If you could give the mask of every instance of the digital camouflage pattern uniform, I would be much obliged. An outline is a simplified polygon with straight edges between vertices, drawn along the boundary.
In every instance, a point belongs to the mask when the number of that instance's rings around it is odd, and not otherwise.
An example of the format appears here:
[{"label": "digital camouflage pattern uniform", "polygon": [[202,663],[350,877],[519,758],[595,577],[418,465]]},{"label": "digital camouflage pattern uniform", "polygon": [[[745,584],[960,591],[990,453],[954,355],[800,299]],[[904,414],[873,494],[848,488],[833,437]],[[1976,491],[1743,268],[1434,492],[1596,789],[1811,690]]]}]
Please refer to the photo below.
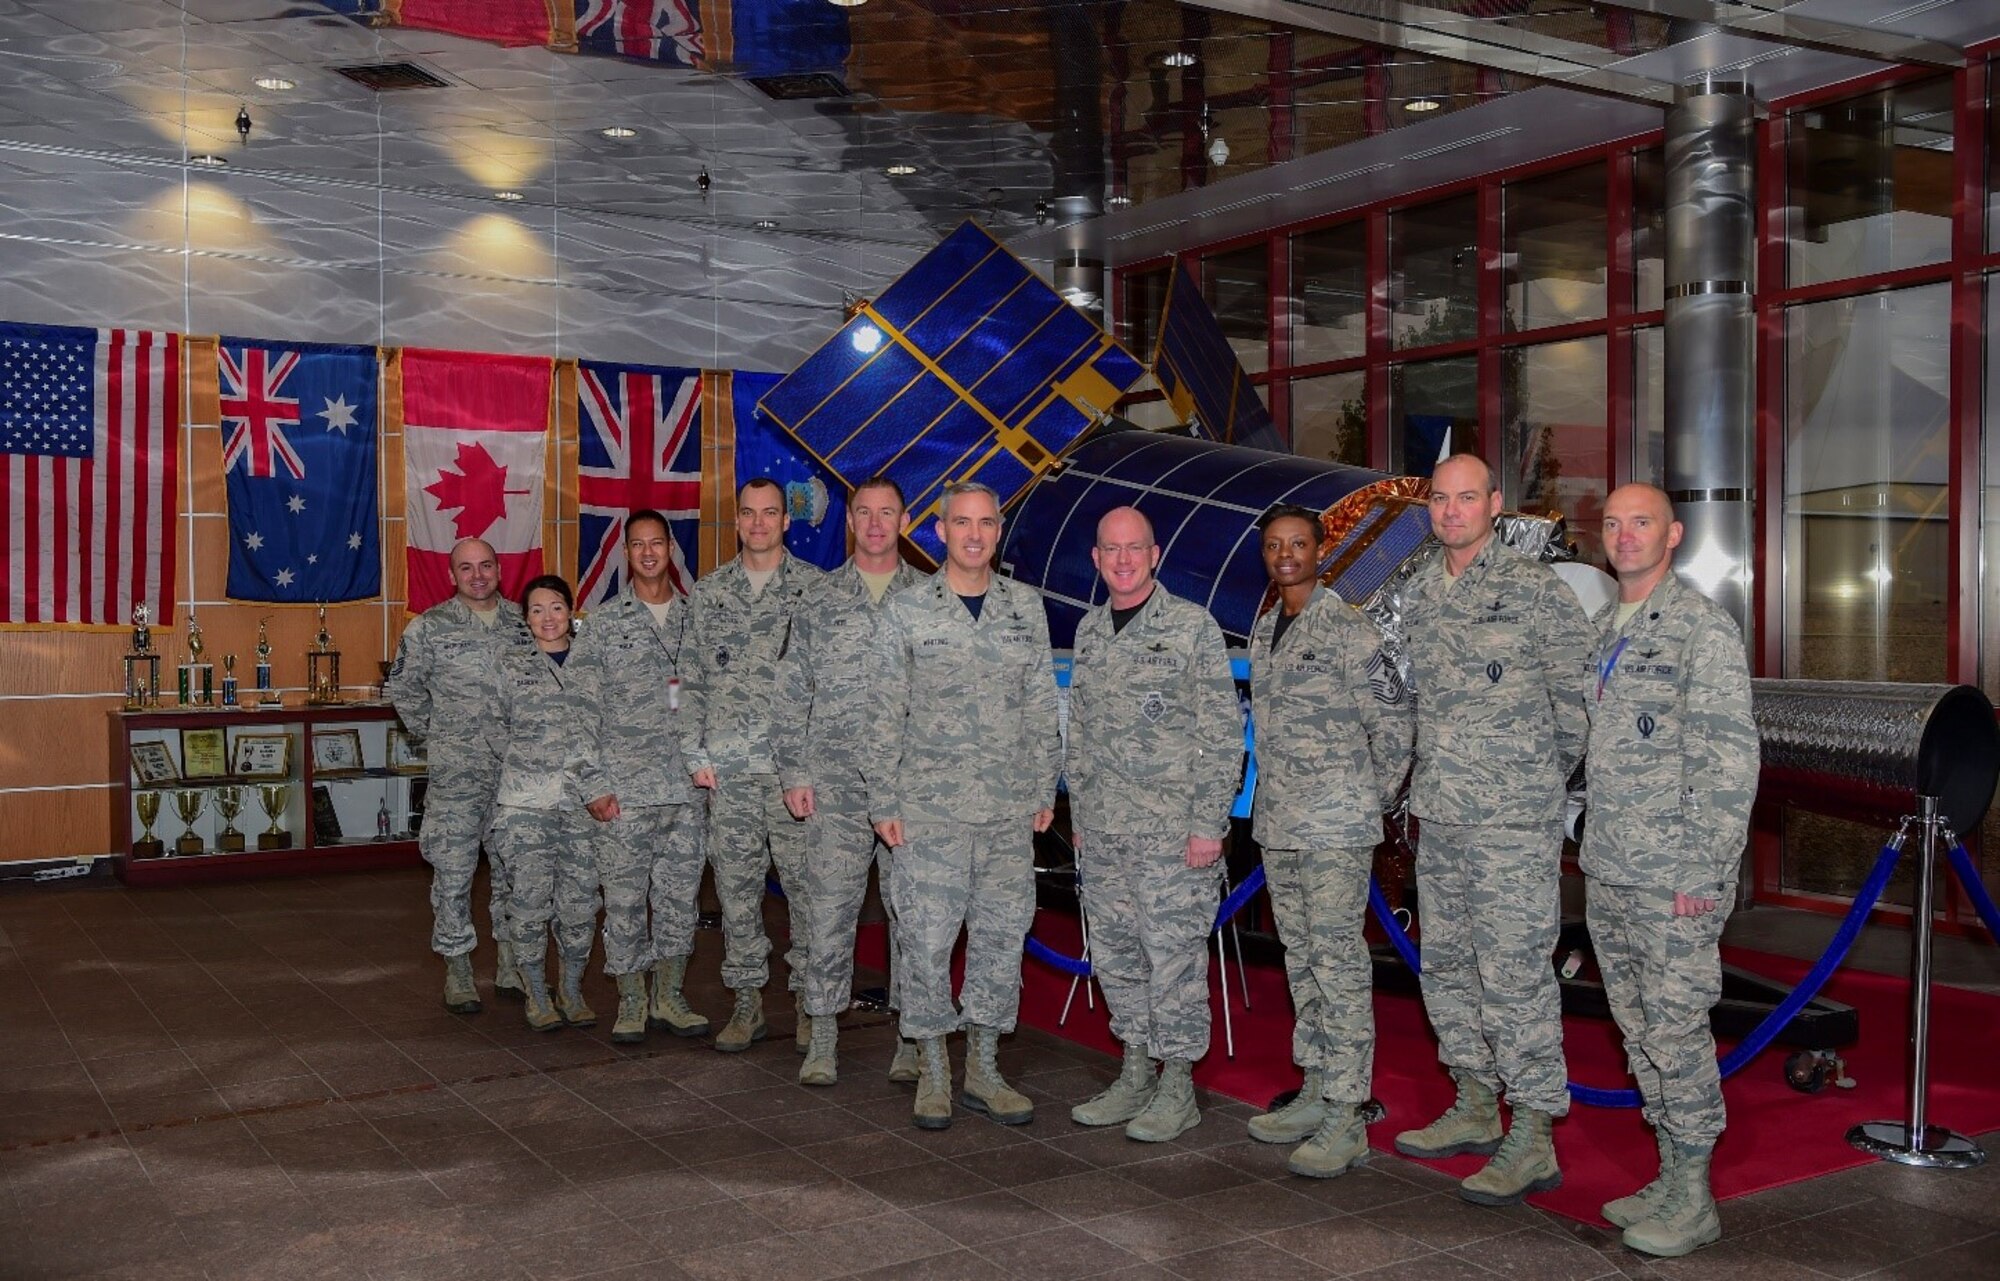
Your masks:
[{"label": "digital camouflage pattern uniform", "polygon": [[[887,599],[892,677],[877,747],[863,768],[877,820],[902,819],[906,844],[895,852],[890,893],[900,944],[901,1035],[914,1041],[944,1036],[968,1024],[1005,1033],[1014,1029],[1020,996],[1022,949],[1035,907],[1031,820],[1038,811],[1053,807],[1062,754],[1049,632],[1042,599],[1034,588],[994,575],[976,621],[941,572]],[[968,936],[960,1008],[953,1003],[950,960],[962,924]]]},{"label": "digital camouflage pattern uniform", "polygon": [[567,965],[580,970],[589,958],[600,900],[592,847],[594,822],[583,803],[609,792],[594,763],[589,737],[596,701],[587,673],[558,663],[533,646],[501,657],[498,666],[501,763],[491,840],[510,872],[509,924],[516,955],[525,961],[545,957],[552,916],[559,953]]},{"label": "digital camouflage pattern uniform", "polygon": [[[463,600],[455,596],[428,609],[404,628],[387,685],[387,693],[406,729],[426,745],[428,785],[418,849],[432,868],[433,950],[447,958],[471,953],[477,941],[470,910],[471,886],[492,818],[501,742],[496,737],[499,661],[503,655],[534,648],[519,610],[500,598],[490,624],[483,622]],[[496,936],[502,937],[509,886],[503,857],[490,859],[489,907]]]},{"label": "digital camouflage pattern uniform", "polygon": [[1575,595],[1550,568],[1514,552],[1492,537],[1454,585],[1443,574],[1443,548],[1437,548],[1411,581],[1404,623],[1418,716],[1411,812],[1423,822],[1417,865],[1423,956],[1422,992],[1444,1064],[1497,1091],[1503,1084],[1513,1106],[1561,1117],[1568,1109],[1557,981],[1551,960],[1559,928],[1561,821],[1568,780],[1583,753],[1589,725],[1574,675],[1585,662],[1594,636]]},{"label": "digital camouflage pattern uniform", "polygon": [[810,936],[810,905],[804,897],[806,830],[784,807],[768,736],[780,662],[803,626],[822,571],[786,552],[762,592],[755,596],[740,560],[733,560],[696,582],[682,655],[684,715],[680,717],[682,754],[688,772],[714,768],[718,782],[710,798],[706,848],[722,910],[725,945],[722,979],[729,989],[761,989],[768,980],[770,948],[762,913],[768,869],[775,861],[791,918],[790,985],[796,990],[806,967]]},{"label": "digital camouflage pattern uniform", "polygon": [[[771,719],[771,742],[781,789],[813,788],[816,814],[805,822],[807,843],[804,899],[811,904],[813,933],[803,991],[806,1012],[815,1017],[836,1016],[851,1004],[856,929],[872,859],[885,899],[892,865],[890,852],[875,837],[861,763],[872,749],[892,670],[886,639],[887,624],[852,560],[823,578],[811,603],[811,627],[797,632],[782,664]],[[884,598],[923,580],[923,574],[900,562]],[[891,1006],[896,1007],[896,967],[891,959]]]},{"label": "digital camouflage pattern uniform", "polygon": [[1252,702],[1259,770],[1253,808],[1253,836],[1260,846],[1295,1009],[1293,1055],[1300,1068],[1321,1074],[1325,1102],[1362,1103],[1371,1096],[1373,1056],[1372,959],[1362,933],[1374,850],[1382,838],[1382,814],[1392,806],[1410,764],[1415,714],[1398,674],[1382,652],[1380,631],[1330,589],[1319,585],[1274,646],[1279,606],[1261,616],[1250,636]]},{"label": "digital camouflage pattern uniform", "polygon": [[618,819],[593,825],[597,868],[604,896],[606,973],[617,975],[643,972],[660,960],[691,954],[703,857],[704,800],[697,796],[682,757],[678,725],[688,705],[686,678],[678,697],[673,692],[691,608],[684,598],[670,601],[664,623],[656,626],[650,609],[627,586],[618,596],[591,611],[574,646],[570,666],[588,676],[594,698],[585,720],[598,769],[621,808]]},{"label": "digital camouflage pattern uniform", "polygon": [[1242,717],[1222,631],[1207,611],[1156,586],[1122,630],[1115,630],[1109,604],[1096,606],[1081,620],[1075,637],[1065,762],[1072,825],[1081,837],[1078,861],[1084,905],[1090,924],[1091,962],[1110,1009],[1112,1034],[1122,1043],[1155,1059],[1197,1061],[1207,1052],[1210,1029],[1207,941],[1217,909],[1221,863],[1195,870],[1185,863],[1189,835],[1222,840],[1242,774]]},{"label": "digital camouflage pattern uniform", "polygon": [[[1718,943],[1733,900],[1761,760],[1744,647],[1737,624],[1718,606],[1669,572],[1620,631],[1613,602],[1597,618],[1601,632],[1587,679],[1589,806],[1581,856],[1591,937],[1648,1122],[1683,1144],[1710,1148],[1724,1127],[1724,1105],[1708,1015],[1722,993]],[[1702,916],[1674,917],[1675,892],[1717,899],[1718,909]]]}]

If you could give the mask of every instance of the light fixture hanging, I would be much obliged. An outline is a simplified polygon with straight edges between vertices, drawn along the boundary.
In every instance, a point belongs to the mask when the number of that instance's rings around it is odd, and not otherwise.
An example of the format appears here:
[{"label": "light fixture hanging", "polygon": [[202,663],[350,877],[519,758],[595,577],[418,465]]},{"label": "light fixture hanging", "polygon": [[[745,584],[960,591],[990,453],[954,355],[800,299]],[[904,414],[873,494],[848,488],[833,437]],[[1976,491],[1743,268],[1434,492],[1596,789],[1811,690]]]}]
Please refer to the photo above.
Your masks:
[{"label": "light fixture hanging", "polygon": [[241,142],[246,145],[253,126],[253,122],[246,105],[239,105],[239,111],[236,116],[234,123]]},{"label": "light fixture hanging", "polygon": [[704,165],[700,170],[696,179],[696,184],[701,197],[705,203],[712,184],[709,173]]},{"label": "light fixture hanging", "polygon": [[223,156],[211,153],[206,153],[189,156],[189,163],[196,166],[214,169],[225,168],[228,162]]}]

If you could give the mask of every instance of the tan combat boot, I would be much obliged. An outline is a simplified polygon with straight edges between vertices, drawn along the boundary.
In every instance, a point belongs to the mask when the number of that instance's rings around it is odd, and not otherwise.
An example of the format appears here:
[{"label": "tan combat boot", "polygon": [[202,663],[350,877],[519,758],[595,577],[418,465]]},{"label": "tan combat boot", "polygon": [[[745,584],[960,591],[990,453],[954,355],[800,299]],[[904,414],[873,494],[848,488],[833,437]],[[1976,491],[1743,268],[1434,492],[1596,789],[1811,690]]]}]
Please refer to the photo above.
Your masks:
[{"label": "tan combat boot", "polygon": [[713,1045],[716,1050],[728,1053],[742,1052],[755,1042],[764,1039],[768,1030],[762,1007],[761,990],[756,988],[736,989],[732,1016],[715,1038]]},{"label": "tan combat boot", "polygon": [[920,1078],[920,1058],[917,1042],[899,1036],[896,1049],[886,1078],[892,1083],[903,1084],[915,1084]]},{"label": "tan combat boot", "polygon": [[975,1026],[967,1030],[967,1056],[960,1102],[971,1110],[985,1114],[992,1120],[1003,1125],[1023,1125],[1033,1121],[1034,1106],[1031,1100],[1007,1084],[997,1066],[998,1030]]},{"label": "tan combat boot", "polygon": [[1200,1114],[1195,1099],[1191,1076],[1192,1062],[1187,1060],[1167,1060],[1164,1065],[1151,1099],[1125,1128],[1126,1137],[1136,1141],[1154,1143],[1171,1141],[1199,1124]]},{"label": "tan combat boot", "polygon": [[795,1053],[802,1056],[808,1054],[811,1048],[811,1017],[807,1014],[802,992],[792,992],[795,1015]]},{"label": "tan combat boot", "polygon": [[580,986],[587,959],[562,958],[560,982],[555,998],[555,1005],[564,1022],[573,1027],[586,1028],[593,1027],[597,1020],[594,1012],[585,1001]]},{"label": "tan combat boot", "polygon": [[1139,1115],[1154,1098],[1157,1080],[1153,1062],[1144,1049],[1127,1045],[1120,1074],[1105,1090],[1071,1109],[1072,1120],[1079,1125],[1096,1127],[1127,1123]]},{"label": "tan combat boot", "polygon": [[1421,1129],[1401,1132],[1395,1138],[1395,1149],[1406,1156],[1433,1159],[1466,1153],[1490,1155],[1500,1147],[1502,1132],[1495,1093],[1468,1073],[1454,1073],[1458,1095],[1452,1107],[1431,1124]]},{"label": "tan combat boot", "polygon": [[952,1120],[951,1081],[952,1070],[945,1038],[940,1036],[923,1039],[916,1043],[919,1051],[920,1073],[914,1100],[913,1118],[915,1127],[934,1130],[948,1128]]},{"label": "tan combat boot", "polygon": [[837,1041],[838,1025],[836,1016],[807,1016],[809,1027],[809,1044],[807,1057],[801,1065],[798,1080],[801,1085],[818,1086],[833,1086],[837,1081]]},{"label": "tan combat boot", "polygon": [[446,969],[443,1002],[448,1011],[457,1014],[475,1014],[481,1012],[482,1004],[475,985],[469,954],[446,957]]},{"label": "tan combat boot", "polygon": [[1600,1210],[1606,1220],[1621,1229],[1630,1227],[1650,1217],[1664,1200],[1671,1183],[1676,1150],[1674,1142],[1664,1130],[1656,1128],[1655,1133],[1660,1162],[1658,1177],[1631,1195],[1608,1202]]},{"label": "tan combat boot", "polygon": [[615,976],[619,997],[618,1009],[610,1039],[615,1044],[639,1044],[645,1041],[648,1028],[648,1004],[644,973],[630,973]]},{"label": "tan combat boot", "polygon": [[1677,1143],[1666,1193],[1649,1217],[1625,1229],[1622,1243],[1634,1250],[1658,1257],[1677,1258],[1720,1239],[1722,1230],[1709,1182],[1711,1148]]},{"label": "tan combat boot", "polygon": [[1328,1105],[1325,1117],[1313,1136],[1291,1154],[1286,1167],[1293,1173],[1304,1177],[1326,1179],[1339,1177],[1361,1163],[1368,1151],[1365,1124],[1358,1106],[1342,1102]]},{"label": "tan combat boot", "polygon": [[525,999],[525,992],[520,983],[512,943],[498,940],[496,968],[493,983],[495,994],[517,1000]]},{"label": "tan combat boot", "polygon": [[1323,1098],[1324,1079],[1319,1071],[1310,1070],[1305,1073],[1303,1082],[1294,1098],[1284,1106],[1252,1117],[1248,1123],[1248,1132],[1252,1139],[1267,1143],[1296,1143],[1314,1135],[1325,1118],[1327,1108]]},{"label": "tan combat boot", "polygon": [[545,978],[545,961],[541,958],[520,959],[517,964],[517,973],[524,991],[525,1012],[527,1024],[532,1030],[547,1032],[561,1029],[564,1021],[550,1001]]},{"label": "tan combat boot", "polygon": [[1484,1205],[1507,1205],[1519,1202],[1529,1194],[1561,1187],[1562,1176],[1553,1148],[1552,1135],[1553,1115],[1526,1108],[1516,1108],[1506,1135],[1494,1155],[1482,1169],[1460,1183],[1461,1199]]},{"label": "tan combat boot", "polygon": [[653,967],[653,996],[648,1018],[650,1026],[662,1027],[673,1035],[681,1037],[708,1036],[712,1029],[709,1020],[695,1012],[685,1000],[682,990],[688,959],[685,955],[660,959]]}]

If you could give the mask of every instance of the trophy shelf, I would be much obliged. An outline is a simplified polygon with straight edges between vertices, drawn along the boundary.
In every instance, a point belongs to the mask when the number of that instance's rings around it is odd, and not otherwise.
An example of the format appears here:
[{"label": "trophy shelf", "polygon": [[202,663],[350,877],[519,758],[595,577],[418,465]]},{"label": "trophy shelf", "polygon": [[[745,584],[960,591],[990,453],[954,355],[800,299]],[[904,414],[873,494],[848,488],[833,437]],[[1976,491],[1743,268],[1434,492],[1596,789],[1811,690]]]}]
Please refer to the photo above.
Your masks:
[{"label": "trophy shelf", "polygon": [[147,886],[415,865],[427,782],[421,755],[402,733],[393,709],[385,704],[348,703],[335,705],[213,707],[112,712],[111,765],[115,872],[128,884]]}]

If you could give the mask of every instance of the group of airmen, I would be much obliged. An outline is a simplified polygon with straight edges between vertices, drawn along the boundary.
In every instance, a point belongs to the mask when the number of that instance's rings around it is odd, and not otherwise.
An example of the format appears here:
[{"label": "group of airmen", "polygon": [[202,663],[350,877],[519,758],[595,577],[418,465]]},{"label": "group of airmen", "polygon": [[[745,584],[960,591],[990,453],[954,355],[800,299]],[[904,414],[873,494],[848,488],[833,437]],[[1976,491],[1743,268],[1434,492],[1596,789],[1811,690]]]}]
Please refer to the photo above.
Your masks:
[{"label": "group of airmen", "polygon": [[[1243,718],[1220,626],[1156,580],[1161,551],[1144,514],[1124,507],[1102,516],[1091,554],[1107,596],[1077,627],[1065,725],[1039,593],[994,571],[1004,520],[993,491],[970,482],[946,488],[937,522],[945,563],[927,578],[900,560],[906,500],[891,479],[859,485],[848,507],[853,556],[826,574],[785,551],[785,494],[762,478],[739,491],[737,557],[678,596],[667,520],[652,511],[628,516],[624,589],[572,634],[570,588],[552,575],[529,583],[517,615],[504,606],[492,549],[469,539],[451,555],[456,594],[409,625],[392,669],[389,694],[409,729],[428,738],[431,781],[423,831],[448,1009],[476,1012],[470,891],[482,844],[490,860],[498,990],[522,996],[532,1027],[590,1026],[580,984],[602,908],[606,968],[620,992],[613,1041],[712,1033],[683,995],[703,863],[713,869],[733,1009],[712,1045],[738,1052],[766,1035],[765,879],[774,865],[787,904],[801,1084],[836,1084],[838,1016],[851,1004],[856,928],[872,864],[890,927],[890,1000],[900,1027],[889,1079],[914,1085],[913,1124],[947,1128],[957,1104],[1005,1125],[1031,1122],[1035,1103],[1004,1080],[995,1052],[1018,1018],[1024,942],[1036,908],[1033,848],[1065,788],[1092,961],[1124,1059],[1116,1080],[1070,1112],[1074,1122],[1165,1143],[1200,1123],[1192,1073],[1210,1045],[1209,940],[1223,883],[1222,854],[1243,769]],[[1382,817],[1404,790],[1420,831],[1417,860],[1423,999],[1457,1098],[1440,1117],[1393,1140],[1409,1156],[1487,1155],[1460,1194],[1503,1206],[1561,1183],[1553,1132],[1569,1104],[1555,968],[1564,808],[1579,763],[1588,771],[1589,820],[1581,847],[1588,925],[1660,1158],[1658,1178],[1603,1208],[1634,1250],[1675,1257],[1720,1238],[1707,1167],[1725,1118],[1708,1015],[1720,995],[1719,934],[1731,907],[1759,762],[1744,649],[1734,621],[1671,572],[1682,529],[1664,492],[1629,484],[1608,496],[1602,528],[1620,599],[1591,620],[1558,575],[1495,537],[1501,492],[1483,460],[1458,454],[1436,467],[1428,505],[1437,545],[1407,584],[1404,666],[1390,660],[1377,627],[1319,582],[1325,529],[1313,510],[1275,507],[1256,526],[1274,598],[1248,643],[1259,769],[1252,817],[1295,1010],[1293,1055],[1305,1079],[1294,1098],[1249,1120],[1252,1139],[1288,1145],[1294,1174],[1336,1178],[1364,1159],[1375,1040],[1364,913]],[[964,1031],[964,1066],[955,1100],[948,1037]],[[552,994],[544,966],[552,932],[561,968]],[[951,957],[964,934],[963,979],[954,987]]]}]

